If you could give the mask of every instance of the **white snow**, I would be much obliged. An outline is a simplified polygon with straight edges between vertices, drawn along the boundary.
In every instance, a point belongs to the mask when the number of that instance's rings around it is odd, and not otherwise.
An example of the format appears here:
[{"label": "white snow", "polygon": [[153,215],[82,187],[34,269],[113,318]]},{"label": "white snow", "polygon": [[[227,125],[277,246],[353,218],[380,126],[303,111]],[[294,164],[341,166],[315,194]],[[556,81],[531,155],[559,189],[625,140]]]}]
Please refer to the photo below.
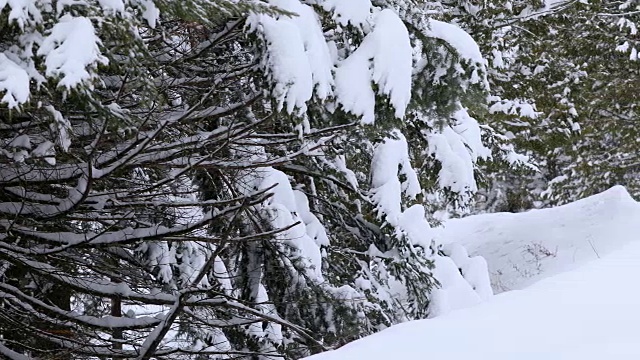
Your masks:
[{"label": "white snow", "polygon": [[330,245],[330,242],[324,227],[317,217],[311,212],[307,196],[302,192],[295,189],[294,193],[296,204],[297,213],[301,220],[304,222],[307,234],[310,237],[315,241],[318,246],[326,246]]},{"label": "white snow", "polygon": [[58,136],[57,141],[60,147],[66,152],[69,148],[71,144],[70,132],[72,131],[71,125],[68,119],[65,119],[61,112],[57,111],[52,105],[47,105],[43,108],[50,112],[53,117],[55,121],[55,126],[51,126],[57,130]]},{"label": "white snow", "polygon": [[427,33],[431,36],[445,41],[453,47],[462,58],[476,63],[485,64],[485,60],[478,45],[471,36],[457,25],[440,21],[433,19],[429,19],[430,31]]},{"label": "white snow", "polygon": [[38,2],[31,0],[0,0],[0,11],[2,11],[8,4],[10,9],[8,18],[9,22],[16,21],[22,30],[27,23],[33,22],[38,23],[42,21],[42,16],[38,6]]},{"label": "white snow", "polygon": [[[441,359],[453,360],[484,359],[491,360],[532,359],[596,360],[605,359],[637,359],[640,355],[637,339],[640,333],[637,325],[640,321],[640,288],[637,284],[640,265],[640,204],[633,200],[622,186],[617,186],[600,194],[560,207],[517,214],[503,213],[471,216],[464,219],[449,220],[438,234],[439,240],[449,242],[440,249],[447,257],[437,256],[434,274],[442,284],[442,288],[433,292],[430,307],[430,319],[406,322],[346,345],[339,349],[306,358],[310,360],[345,360],[349,359],[386,360],[391,358],[404,360]],[[492,296],[487,279],[486,264],[482,257],[469,257],[464,247],[456,242],[466,245],[472,254],[480,254],[487,258],[494,275],[499,272],[501,281],[511,280],[515,290]],[[542,253],[532,268],[526,256],[530,248]],[[411,215],[405,225],[417,222],[421,211],[410,208],[404,212]],[[412,237],[420,232],[434,231],[426,227],[420,229],[409,226],[408,233]],[[531,276],[522,272],[538,270]],[[521,270],[513,271],[513,265],[519,266]]]},{"label": "white snow", "polygon": [[359,48],[347,58],[340,62],[335,72],[335,89],[338,101],[346,111],[362,117],[362,122],[366,124],[372,124],[375,119],[375,94],[371,85],[371,72],[370,57],[363,48]]},{"label": "white snow", "polygon": [[373,80],[380,88],[379,92],[388,96],[393,107],[397,118],[403,118],[407,106],[411,97],[411,77],[413,69],[412,64],[413,52],[408,32],[403,22],[396,13],[389,9],[384,9],[377,15],[374,31],[370,34],[373,38],[376,45],[373,60]]},{"label": "white snow", "polygon": [[477,215],[461,219],[448,220],[439,234],[440,241],[459,243],[464,245],[472,255],[480,255],[487,260],[495,292],[522,288],[538,280],[578,266],[603,256],[631,242],[640,239],[640,204],[633,200],[623,187],[617,186],[602,193],[565,205],[554,208],[530,211],[523,213],[501,213]]},{"label": "white snow", "polygon": [[125,5],[123,1],[121,0],[98,0],[99,3],[105,12],[110,12],[114,14],[118,13],[123,14],[125,13]]},{"label": "white snow", "polygon": [[377,84],[377,93],[387,98],[397,118],[403,118],[411,96],[413,51],[407,29],[398,15],[390,9],[378,10],[373,14],[370,0],[347,1],[317,0],[309,3],[321,5],[333,15],[339,22],[359,26],[366,22],[367,26],[361,26],[361,30],[366,35],[360,44],[348,44],[343,48],[338,49],[336,42],[327,40],[318,16],[312,7],[297,0],[269,0],[270,4],[295,14],[295,16],[271,16],[263,14],[252,14],[246,24],[263,37],[267,50],[261,62],[273,85],[273,94],[276,99],[279,111],[283,109],[290,113],[304,114],[308,103],[315,93],[320,100],[324,100],[335,94],[335,100],[346,111],[360,117],[363,124],[374,123],[376,98],[373,84]]},{"label": "white snow", "polygon": [[306,109],[306,102],[312,97],[312,76],[309,63],[306,59],[304,45],[300,34],[294,23],[289,20],[277,20],[267,16],[260,16],[264,19],[261,22],[265,38],[270,52],[269,59],[269,68],[275,84],[273,92],[278,102],[279,111],[287,103],[287,112],[292,113],[295,108]]},{"label": "white snow", "polygon": [[474,256],[470,257],[465,247],[457,243],[451,243],[449,244],[445,244],[442,248],[443,253],[449,257],[454,262],[466,281],[469,283],[481,299],[485,300],[492,296],[493,292],[490,283],[487,261],[482,256]]},{"label": "white snow", "polygon": [[9,144],[10,147],[18,147],[26,149],[30,149],[32,148],[31,144],[31,140],[29,136],[24,134],[18,136],[12,140]]},{"label": "white snow", "polygon": [[484,145],[482,141],[480,126],[476,119],[475,119],[469,115],[466,109],[461,108],[452,115],[455,122],[453,126],[454,131],[458,134],[468,149],[471,159],[475,163],[480,158],[485,159],[491,157],[491,150]]},{"label": "white snow", "polygon": [[441,285],[430,294],[429,314],[430,318],[441,316],[452,311],[476,305],[488,299],[493,296],[486,261],[481,256],[474,256],[470,257],[464,247],[459,244],[446,244],[440,249],[444,255],[435,255],[433,259],[435,267],[432,272],[434,277]]},{"label": "white snow", "polygon": [[477,192],[477,185],[474,172],[477,159],[490,157],[490,150],[483,145],[481,138],[481,132],[478,122],[468,114],[461,106],[453,116],[456,122],[453,126],[445,126],[439,131],[435,131],[427,135],[429,140],[429,152],[442,164],[438,176],[438,181],[440,188],[447,188],[461,195]]},{"label": "white snow", "polygon": [[386,9],[381,11],[376,15],[374,29],[364,39],[357,50],[339,64],[335,74],[337,100],[346,111],[362,117],[362,122],[366,124],[374,123],[375,116],[375,98],[372,86],[372,81],[379,86],[379,94],[388,96],[390,103],[393,107],[397,118],[403,118],[411,96],[412,55],[413,51],[410,42],[408,32],[404,24],[397,14],[391,10]]},{"label": "white snow", "polygon": [[56,165],[55,154],[55,145],[51,142],[46,140],[41,143],[33,150],[32,155],[36,157],[42,157],[45,161],[51,165]]},{"label": "white snow", "polygon": [[411,241],[412,239],[414,245],[419,245],[425,248],[428,248],[432,239],[432,230],[428,222],[424,220],[426,219],[424,206],[418,204],[414,204],[401,213],[398,219],[398,230],[407,236]]},{"label": "white snow", "polygon": [[433,319],[414,321],[394,326],[373,335],[346,345],[339,349],[306,358],[310,360],[349,360],[354,359],[377,360],[397,359],[402,360],[442,359],[453,360],[483,359],[492,360],[523,360],[556,359],[571,360],[638,359],[640,355],[638,343],[640,316],[640,288],[637,284],[637,278],[640,271],[640,242],[635,242],[601,260],[597,260],[579,269],[544,280],[524,290],[507,292],[493,297],[488,301],[471,308],[464,309]]},{"label": "white snow", "polygon": [[440,284],[440,287],[432,291],[429,306],[429,317],[434,317],[441,316],[454,310],[468,307],[479,304],[482,300],[480,297],[469,284],[460,274],[458,268],[451,258],[438,256],[434,258],[434,265],[433,274]]},{"label": "white snow", "polygon": [[343,174],[343,175],[351,186],[355,189],[359,189],[358,181],[354,171],[348,168],[345,155],[336,156],[332,165],[333,168]]},{"label": "white snow", "polygon": [[[377,205],[378,216],[386,215],[386,221],[395,226],[398,222],[402,212],[402,193],[409,198],[413,198],[421,192],[418,176],[410,163],[407,140],[399,130],[395,130],[392,134],[395,138],[387,138],[376,147],[372,160],[371,171],[372,201]],[[404,175],[406,180],[401,182],[398,175]]]},{"label": "white snow", "polygon": [[319,98],[323,99],[332,94],[333,79],[332,75],[333,67],[333,62],[329,47],[324,37],[320,22],[313,8],[296,0],[271,0],[270,4],[291,12],[297,15],[291,17],[285,16],[273,17],[263,14],[251,16],[248,22],[253,29],[258,29],[263,36],[267,44],[267,55],[265,59],[265,66],[268,70],[274,85],[274,95],[277,99],[280,110],[286,105],[286,110],[291,114],[296,108],[301,112],[306,111],[306,102],[310,100],[314,91],[314,87]]},{"label": "white snow", "polygon": [[[4,53],[0,53],[0,95],[3,91],[5,93],[0,102],[7,104],[9,108],[13,108],[27,101],[30,95],[29,86],[29,75],[23,68],[8,58]],[[0,3],[0,10],[2,7]]]},{"label": "white snow", "polygon": [[347,1],[341,0],[320,0],[320,2],[326,11],[333,11],[334,17],[341,25],[345,25],[349,24],[360,27],[370,18],[372,5],[370,0],[351,0]]},{"label": "white snow", "polygon": [[518,115],[522,117],[527,117],[533,119],[537,118],[540,113],[536,111],[534,105],[530,104],[526,102],[502,99],[496,96],[491,96],[489,100],[494,102],[489,108],[489,112],[493,114],[498,113],[510,114],[514,115]]},{"label": "white snow", "polygon": [[543,0],[541,5],[535,6],[530,5],[524,8],[516,17],[531,19],[547,15],[552,14],[568,4],[570,2],[566,0]]},{"label": "white snow", "polygon": [[[371,179],[371,200],[376,204],[379,217],[383,217],[388,224],[395,228],[395,236],[400,240],[408,241],[411,246],[419,246],[426,250],[435,247],[434,233],[426,219],[424,205],[415,204],[405,209],[402,208],[402,197],[414,198],[421,190],[417,175],[411,165],[408,152],[408,145],[405,137],[397,130],[393,132],[394,138],[387,138],[375,148],[372,162]],[[435,253],[430,259],[436,263],[432,273],[441,286],[432,292],[428,311],[430,317],[440,316],[453,310],[475,305],[492,295],[486,262],[482,258],[476,257],[470,258],[462,246],[453,244],[442,249],[444,256]],[[389,292],[402,303],[408,291],[400,281],[393,285],[391,278]],[[399,175],[404,175],[404,181],[400,180]]]},{"label": "white snow", "polygon": [[[155,27],[159,21],[160,15],[160,11],[155,4],[155,2],[151,0],[135,0],[131,1],[138,6],[142,7],[143,9],[141,16],[148,24],[151,28],[155,28]],[[114,0],[106,0],[109,1],[116,1]]]},{"label": "white snow", "polygon": [[[318,284],[324,283],[322,272],[322,258],[321,245],[328,245],[328,239],[325,229],[315,216],[310,211],[306,196],[298,191],[294,191],[286,174],[271,167],[265,167],[246,174],[247,188],[240,188],[241,192],[270,189],[272,197],[259,207],[269,219],[274,229],[286,229],[279,232],[275,235],[276,239],[289,246],[289,257],[300,261],[307,276]],[[308,229],[307,224],[311,225]]]},{"label": "white snow", "polygon": [[90,20],[84,17],[74,17],[70,15],[64,15],[52,28],[50,34],[46,37],[38,50],[38,55],[45,55],[46,75],[51,77],[60,76],[59,86],[72,88],[81,83],[91,79],[91,74],[87,71],[87,67],[93,67],[99,64],[107,64],[107,59],[101,55],[99,47],[100,41]]},{"label": "white snow", "polygon": [[[281,329],[281,325],[273,322],[267,322],[263,329],[263,322],[255,322],[249,325],[248,332],[254,336],[261,339],[265,338],[271,340],[272,343],[277,344],[281,344],[283,340],[283,337]],[[256,300],[258,310],[264,314],[275,316],[278,316],[275,306],[271,303],[265,287],[260,283],[258,287],[258,292]],[[261,350],[265,352],[270,352],[275,350],[272,344],[268,343],[264,343]]]}]

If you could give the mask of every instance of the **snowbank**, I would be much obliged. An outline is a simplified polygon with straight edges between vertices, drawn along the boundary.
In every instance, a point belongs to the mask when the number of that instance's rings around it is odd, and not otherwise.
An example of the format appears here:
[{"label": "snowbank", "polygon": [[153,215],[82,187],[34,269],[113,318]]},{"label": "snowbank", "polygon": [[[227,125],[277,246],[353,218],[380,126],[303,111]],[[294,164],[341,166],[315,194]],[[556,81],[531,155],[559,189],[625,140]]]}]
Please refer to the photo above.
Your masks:
[{"label": "snowbank", "polygon": [[640,204],[633,200],[623,187],[617,186],[602,193],[559,207],[515,214],[511,213],[499,213],[471,216],[467,218],[448,220],[438,234],[443,243],[460,243],[466,247],[470,255],[479,255],[485,258],[488,264],[493,288],[496,293],[504,291],[523,288],[541,279],[576,267],[589,261],[603,256],[635,240],[640,240]]},{"label": "snowbank", "polygon": [[[476,359],[505,360],[561,359],[565,360],[640,359],[640,345],[638,341],[640,334],[640,286],[637,281],[640,270],[640,243],[634,243],[580,268],[543,280],[525,290],[502,293],[477,306],[460,310],[434,319],[414,321],[397,325],[333,351],[313,356],[307,360],[385,360],[389,359],[408,360],[437,359],[458,360]],[[615,216],[625,216],[619,207],[623,204],[634,205],[625,200],[627,194],[618,187],[605,193],[550,214],[555,216],[584,214],[586,210],[618,209],[616,214],[603,214],[602,222],[612,223]],[[535,213],[547,215],[551,212],[546,210]],[[608,237],[613,241],[621,232]],[[589,222],[585,220],[584,227],[590,227]],[[627,224],[626,228],[637,225]]]}]

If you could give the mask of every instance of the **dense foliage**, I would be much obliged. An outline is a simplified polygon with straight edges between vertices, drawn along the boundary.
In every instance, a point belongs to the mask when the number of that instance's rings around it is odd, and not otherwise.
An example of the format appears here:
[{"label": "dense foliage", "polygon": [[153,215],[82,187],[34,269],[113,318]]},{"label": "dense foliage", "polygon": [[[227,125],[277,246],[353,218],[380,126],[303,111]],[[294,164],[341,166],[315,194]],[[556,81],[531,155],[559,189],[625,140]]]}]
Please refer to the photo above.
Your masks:
[{"label": "dense foliage", "polygon": [[519,153],[527,155],[536,169],[526,169],[490,172],[491,187],[481,198],[480,211],[520,211],[532,208],[562,204],[601,192],[616,184],[625,185],[633,196],[638,196],[636,143],[637,135],[636,117],[638,98],[632,88],[637,84],[639,3],[635,1],[584,1],[546,0],[542,2],[531,1],[489,2],[479,5],[463,1],[447,15],[473,35],[489,60],[489,80],[492,90],[491,116],[482,120],[511,139]]},{"label": "dense foliage", "polygon": [[0,181],[0,355],[9,359],[134,358],[298,358],[330,348],[405,320],[433,316],[490,295],[485,263],[454,246],[442,247],[435,240],[427,220],[436,209],[464,207],[476,191],[477,162],[492,155],[481,139],[491,142],[498,157],[510,155],[510,148],[490,129],[481,127],[471,115],[486,113],[487,67],[476,42],[458,26],[436,19],[445,12],[438,6],[411,1],[274,0],[269,2],[221,0],[159,1],[142,0],[54,1],[0,1],[0,141],[2,145]]}]

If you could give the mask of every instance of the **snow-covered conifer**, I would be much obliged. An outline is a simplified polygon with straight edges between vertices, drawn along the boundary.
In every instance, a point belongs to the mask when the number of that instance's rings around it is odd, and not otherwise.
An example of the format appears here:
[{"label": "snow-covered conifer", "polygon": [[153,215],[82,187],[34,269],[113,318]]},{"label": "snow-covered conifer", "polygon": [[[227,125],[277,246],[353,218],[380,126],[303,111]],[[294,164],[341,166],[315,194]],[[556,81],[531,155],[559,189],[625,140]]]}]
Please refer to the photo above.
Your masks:
[{"label": "snow-covered conifer", "polygon": [[491,155],[481,140],[485,131],[469,112],[482,106],[488,90],[487,65],[473,39],[460,28],[437,18],[445,9],[410,1],[271,0],[266,2],[191,0],[185,2],[108,0],[73,2],[0,1],[0,138],[4,166],[0,170],[0,355],[13,359],[44,356],[54,351],[68,357],[167,358],[297,358],[337,346],[401,321],[436,315],[486,296],[481,264],[456,248],[441,247],[427,220],[436,205],[446,201],[466,202],[476,189],[477,162]]}]

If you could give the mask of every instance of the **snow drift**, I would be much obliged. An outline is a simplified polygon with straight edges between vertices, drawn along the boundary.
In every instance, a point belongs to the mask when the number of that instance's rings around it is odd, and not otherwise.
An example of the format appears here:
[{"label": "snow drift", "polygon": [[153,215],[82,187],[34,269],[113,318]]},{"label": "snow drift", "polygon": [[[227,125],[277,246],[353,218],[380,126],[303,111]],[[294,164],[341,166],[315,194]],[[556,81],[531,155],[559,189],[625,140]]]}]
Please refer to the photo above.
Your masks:
[{"label": "snow drift", "polygon": [[560,207],[531,211],[523,213],[500,213],[471,216],[467,218],[448,220],[438,234],[443,243],[460,243],[466,247],[470,255],[478,255],[484,257],[488,263],[493,288],[496,293],[504,291],[523,288],[541,279],[576,267],[589,261],[602,257],[632,241],[640,239],[640,204],[632,199],[623,186],[616,186],[604,192]]},{"label": "snow drift", "polygon": [[[457,360],[478,359],[502,360],[555,359],[571,360],[608,359],[640,359],[640,348],[638,344],[640,316],[640,287],[636,281],[640,271],[640,243],[636,242],[578,269],[543,280],[524,290],[502,293],[477,306],[456,311],[434,319],[414,321],[400,324],[332,351],[309,357],[308,360],[385,360],[389,359],[408,360],[437,359]],[[556,212],[542,211],[536,214],[565,215],[579,210],[611,208],[611,204],[630,203],[624,200],[627,195],[618,187],[605,193]],[[609,237],[612,242],[621,243],[627,231],[634,232],[638,225],[631,223],[624,224],[615,221],[623,226]],[[588,228],[591,220],[612,223],[616,217],[628,218],[620,211],[615,215],[605,215],[601,220],[596,217],[584,219],[584,226]]]}]

